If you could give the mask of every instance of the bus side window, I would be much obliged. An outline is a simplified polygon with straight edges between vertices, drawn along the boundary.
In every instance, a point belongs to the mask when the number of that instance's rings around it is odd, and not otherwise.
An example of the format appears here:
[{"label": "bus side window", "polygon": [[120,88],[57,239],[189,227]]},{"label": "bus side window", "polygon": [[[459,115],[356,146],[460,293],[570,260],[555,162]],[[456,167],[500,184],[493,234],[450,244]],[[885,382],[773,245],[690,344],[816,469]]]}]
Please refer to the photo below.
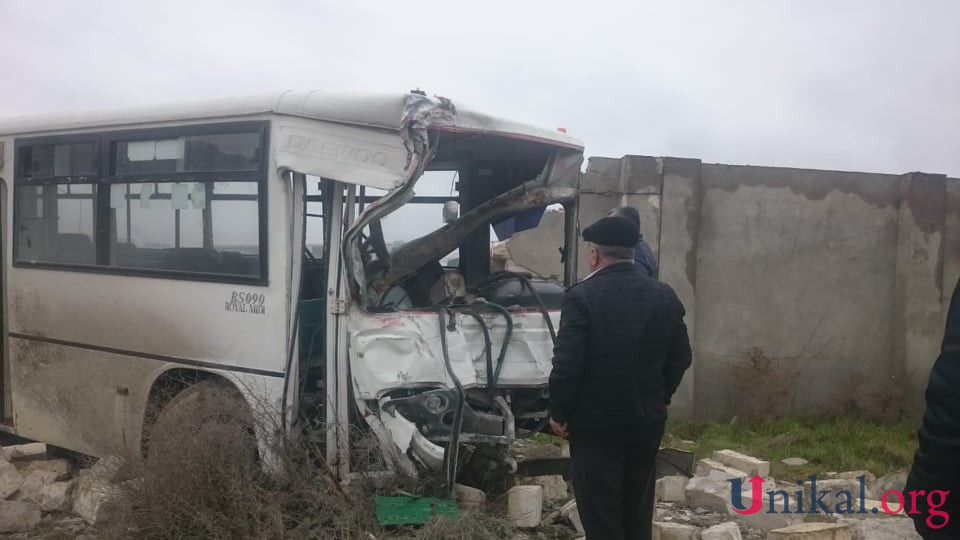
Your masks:
[{"label": "bus side window", "polygon": [[90,265],[95,264],[96,253],[94,235],[94,186],[90,184],[44,184],[46,185],[17,186],[17,261]]},{"label": "bus side window", "polygon": [[327,262],[325,248],[327,241],[326,236],[328,213],[325,209],[329,207],[323,199],[322,181],[317,181],[317,178],[307,177],[307,192],[306,243],[304,256],[303,277],[303,287],[301,300],[307,300],[325,297],[326,284]]}]

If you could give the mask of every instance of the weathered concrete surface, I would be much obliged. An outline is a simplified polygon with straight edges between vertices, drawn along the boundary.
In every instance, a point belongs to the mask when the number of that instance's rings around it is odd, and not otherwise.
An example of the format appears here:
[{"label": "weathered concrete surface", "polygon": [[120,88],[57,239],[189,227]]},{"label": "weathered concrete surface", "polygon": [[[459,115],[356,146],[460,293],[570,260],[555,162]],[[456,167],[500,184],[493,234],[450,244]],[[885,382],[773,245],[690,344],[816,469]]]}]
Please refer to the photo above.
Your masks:
[{"label": "weathered concrete surface", "polygon": [[723,480],[719,480],[706,477],[697,477],[690,479],[685,489],[685,493],[686,505],[691,508],[703,508],[714,511],[721,512],[727,512],[730,507],[730,484]]},{"label": "weathered concrete surface", "polygon": [[[691,344],[694,348],[695,358],[697,341],[696,330],[697,320],[696,281],[699,220],[702,202],[702,184],[700,176],[701,165],[699,160],[663,158],[663,186],[660,217],[660,232],[656,252],[659,264],[659,278],[672,286],[686,309],[685,319]],[[669,415],[679,417],[688,417],[694,415],[696,371],[699,363],[695,361],[685,374],[669,408]],[[641,215],[644,227],[649,227],[649,219]]]},{"label": "weathered concrete surface", "polygon": [[770,531],[767,537],[770,540],[852,540],[851,528],[847,525],[826,523],[804,523],[777,530]]},{"label": "weathered concrete surface", "polygon": [[518,528],[535,528],[540,524],[543,505],[543,488],[539,486],[517,486],[510,489],[507,494],[507,518],[511,525]]},{"label": "weathered concrete surface", "polygon": [[4,461],[0,461],[0,499],[6,499],[17,491],[23,485],[23,479],[14,465]]},{"label": "weathered concrete surface", "polygon": [[[702,176],[704,193],[698,236],[697,293],[697,389],[695,409],[705,415],[782,413],[787,411],[828,412],[873,403],[874,397],[890,381],[884,368],[891,357],[892,290],[897,239],[896,176],[716,165],[703,165]],[[769,362],[768,372],[750,364],[746,351],[756,347]],[[880,369],[863,369],[870,364]]]},{"label": "weathered concrete surface", "polygon": [[0,532],[22,532],[32,530],[41,520],[41,513],[40,509],[36,504],[26,501],[18,501],[0,500]]},{"label": "weathered concrete surface", "polygon": [[486,502],[486,496],[485,492],[479,489],[459,484],[456,484],[454,490],[455,499],[462,510],[470,512],[482,512]]},{"label": "weathered concrete surface", "polygon": [[911,173],[900,177],[899,234],[896,264],[894,336],[892,375],[906,391],[903,396],[905,406],[918,418],[922,411],[924,395],[922,391],[914,392],[909,390],[925,388],[932,365],[939,352],[942,337],[945,307],[943,296],[943,260],[947,206],[946,176]]},{"label": "weathered concrete surface", "polygon": [[752,476],[745,472],[728,466],[715,460],[709,459],[702,459],[698,461],[695,474],[699,477],[708,477],[714,480],[724,481],[735,478],[746,479]]},{"label": "weathered concrete surface", "polygon": [[700,532],[698,527],[692,525],[664,522],[653,522],[653,540],[698,540],[700,537]]},{"label": "weathered concrete surface", "polygon": [[[920,172],[900,175],[703,164],[697,160],[628,156],[621,159],[591,158],[581,181],[580,220],[582,228],[620,204],[632,204],[641,212],[643,233],[659,258],[661,279],[672,285],[685,305],[695,360],[670,408],[673,417],[748,414],[743,408],[761,407],[774,414],[790,411],[817,413],[853,411],[889,418],[903,413],[919,416],[930,366],[938,353],[949,297],[960,273],[960,181]],[[558,249],[562,244],[562,214],[546,218],[539,228],[519,234],[507,246],[520,265],[545,275],[560,274]],[[581,249],[580,276],[586,275],[585,249]],[[763,361],[764,369],[756,370],[750,359]]]},{"label": "weathered concrete surface", "polygon": [[770,463],[729,449],[725,449],[713,452],[713,459],[727,466],[744,472],[751,477],[758,475],[762,477],[767,477],[770,473]]},{"label": "weathered concrete surface", "polygon": [[704,529],[701,533],[701,540],[742,540],[742,536],[739,528],[735,522],[729,522]]},{"label": "weathered concrete surface", "polygon": [[560,475],[548,475],[527,478],[523,479],[521,485],[533,485],[542,487],[543,499],[545,503],[553,503],[561,501],[566,502],[569,498],[568,486],[566,480]]},{"label": "weathered concrete surface", "polygon": [[562,517],[568,521],[574,528],[578,534],[586,534],[579,514],[577,505],[575,500],[573,500],[563,506],[560,512]]},{"label": "weathered concrete surface", "polygon": [[908,519],[856,519],[842,516],[837,522],[850,525],[853,540],[920,540],[920,536],[916,531],[912,520]]},{"label": "weathered concrete surface", "polygon": [[657,499],[663,502],[668,502],[677,503],[684,502],[686,498],[685,492],[689,479],[683,476],[667,476],[656,480],[655,492]]}]

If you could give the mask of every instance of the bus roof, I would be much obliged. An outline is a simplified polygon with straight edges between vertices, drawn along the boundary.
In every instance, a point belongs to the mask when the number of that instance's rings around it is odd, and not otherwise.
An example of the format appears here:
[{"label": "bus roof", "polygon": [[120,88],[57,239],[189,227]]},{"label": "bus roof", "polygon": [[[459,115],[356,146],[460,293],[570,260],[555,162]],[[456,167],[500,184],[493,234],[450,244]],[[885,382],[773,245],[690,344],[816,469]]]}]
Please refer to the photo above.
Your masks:
[{"label": "bus roof", "polygon": [[[64,113],[7,118],[0,118],[0,135],[38,135],[46,133],[182,121],[196,121],[270,114],[288,116],[395,131],[400,130],[406,107],[412,98],[428,99],[420,94],[411,93],[383,94],[347,94],[317,90],[308,92],[290,91],[241,97],[233,97],[117,110]],[[429,113],[423,119],[429,128],[452,131],[482,132],[535,141],[568,148],[582,150],[583,146],[580,141],[559,131],[540,128],[483,114],[454,104],[455,114],[433,119]],[[428,98],[432,101],[451,102],[443,98]]]}]

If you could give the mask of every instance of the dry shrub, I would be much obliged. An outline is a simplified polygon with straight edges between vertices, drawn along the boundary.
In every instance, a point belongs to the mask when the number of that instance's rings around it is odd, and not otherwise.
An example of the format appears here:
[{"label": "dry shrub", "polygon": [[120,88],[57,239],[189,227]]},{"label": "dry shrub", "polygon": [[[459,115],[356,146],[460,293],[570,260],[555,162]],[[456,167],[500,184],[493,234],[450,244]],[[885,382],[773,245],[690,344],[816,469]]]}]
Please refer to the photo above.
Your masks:
[{"label": "dry shrub", "polygon": [[780,417],[790,412],[792,400],[791,391],[796,374],[789,371],[782,361],[778,361],[767,356],[762,349],[755,347],[747,351],[745,360],[733,366],[736,392],[734,409],[738,419],[749,423],[753,423]]},{"label": "dry shrub", "polygon": [[[374,495],[400,491],[422,495],[440,495],[443,490],[442,480],[435,477],[386,479],[372,476],[370,482],[354,482],[346,489],[337,482],[321,457],[325,433],[319,425],[303,429],[294,437],[280,438],[268,448],[271,460],[258,459],[250,415],[236,414],[244,409],[239,393],[217,382],[203,381],[175,397],[157,418],[147,444],[147,458],[128,460],[129,469],[124,476],[135,480],[123,482],[124,510],[101,531],[108,538],[176,539],[181,538],[240,539],[321,538],[325,539],[384,538],[465,538],[481,540],[513,536],[511,529],[502,518],[467,513],[456,519],[439,519],[419,529],[405,528],[383,531],[375,520]],[[352,456],[357,467],[383,469],[383,459],[374,437],[367,431],[351,435]],[[265,416],[279,419],[279,414]]]},{"label": "dry shrub", "polygon": [[200,392],[193,405],[200,404],[204,412],[199,417],[195,407],[177,406],[175,400],[158,418],[150,437],[147,458],[133,461],[131,472],[137,479],[123,484],[127,510],[111,523],[106,535],[116,538],[168,539],[173,538],[246,539],[303,538],[357,538],[377,529],[371,500],[347,496],[322,464],[317,449],[323,434],[311,431],[300,437],[280,440],[269,449],[274,458],[269,466],[258,459],[249,415],[222,414],[237,411],[236,395],[220,392]]},{"label": "dry shrub", "polygon": [[444,518],[433,520],[421,529],[417,531],[415,537],[419,539],[434,540],[496,540],[516,537],[517,531],[501,518],[478,513],[465,513],[454,519]]}]

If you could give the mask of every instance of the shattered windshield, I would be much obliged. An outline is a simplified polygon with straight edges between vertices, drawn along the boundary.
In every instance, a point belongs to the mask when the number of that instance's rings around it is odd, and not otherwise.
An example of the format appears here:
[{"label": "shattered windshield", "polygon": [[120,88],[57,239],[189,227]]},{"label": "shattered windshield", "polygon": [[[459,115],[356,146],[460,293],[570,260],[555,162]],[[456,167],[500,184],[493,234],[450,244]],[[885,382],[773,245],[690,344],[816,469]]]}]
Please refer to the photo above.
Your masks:
[{"label": "shattered windshield", "polygon": [[[534,150],[520,159],[477,162],[451,170],[425,172],[416,182],[413,197],[380,219],[370,220],[359,234],[357,245],[362,266],[365,304],[368,309],[405,309],[429,307],[469,298],[471,289],[491,276],[491,243],[515,232],[536,227],[547,206],[571,200],[576,193],[579,155],[567,159],[554,149],[534,145]],[[367,189],[357,195],[360,205],[378,201],[385,193]]]}]

